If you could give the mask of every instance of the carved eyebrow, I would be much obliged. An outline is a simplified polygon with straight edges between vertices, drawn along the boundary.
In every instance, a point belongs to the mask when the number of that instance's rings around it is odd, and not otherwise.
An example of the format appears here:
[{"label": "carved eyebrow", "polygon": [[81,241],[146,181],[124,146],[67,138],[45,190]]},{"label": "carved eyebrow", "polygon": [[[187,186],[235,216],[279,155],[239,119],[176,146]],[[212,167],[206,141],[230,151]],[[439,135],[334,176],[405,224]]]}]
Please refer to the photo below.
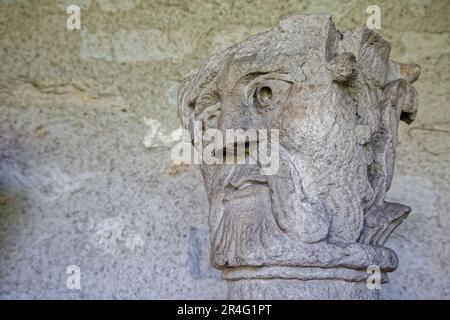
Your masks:
[{"label": "carved eyebrow", "polygon": [[[220,101],[220,95],[218,91],[214,85],[211,84],[217,79],[213,79],[211,83],[201,90],[201,91],[189,104],[194,110],[194,115],[197,116],[203,112],[209,107],[215,104]],[[251,72],[246,74],[237,80],[236,83],[237,84],[241,83],[246,80],[253,80],[259,76],[267,74],[267,72]],[[205,101],[205,97],[212,97],[211,101],[212,100],[218,100],[212,103],[203,103],[209,101]]]},{"label": "carved eyebrow", "polygon": [[271,72],[269,73],[265,73],[260,75],[262,76],[254,78],[253,78],[250,84],[254,81],[256,80],[260,81],[261,80],[273,79],[274,80],[282,80],[287,82],[294,83],[295,82],[295,78],[289,74],[288,73],[280,72]]},{"label": "carved eyebrow", "polygon": [[268,74],[271,72],[251,72],[242,76],[237,82],[238,83],[242,83],[244,81],[252,80],[261,76],[263,76]]},{"label": "carved eyebrow", "polygon": [[195,105],[199,107],[199,109],[195,108],[194,111],[195,116],[197,116],[203,112],[209,107],[214,105],[220,102],[220,97],[219,93],[215,90],[206,90],[205,88],[195,100]]},{"label": "carved eyebrow", "polygon": [[[220,100],[220,96],[218,92],[216,83],[217,75],[214,75],[214,78],[208,83],[205,82],[203,86],[199,87],[197,87],[198,92],[192,99],[189,104],[189,105],[193,111],[194,115],[195,116],[196,116],[204,111],[208,106],[209,105],[204,105],[205,96],[213,97],[217,99],[218,100]],[[199,107],[202,109],[197,109]]]},{"label": "carved eyebrow", "polygon": [[294,77],[287,73],[273,72],[263,74],[262,75],[251,80],[248,84],[246,88],[247,92],[246,91],[245,95],[248,96],[250,92],[256,88],[262,81],[271,79],[272,80],[278,80],[285,81],[290,83],[294,83],[295,81]]},{"label": "carved eyebrow", "polygon": [[[209,85],[205,87],[195,99],[191,101],[189,105],[194,107],[194,115],[198,116],[208,108],[220,102],[220,95],[213,85]],[[282,80],[287,82],[294,83],[295,79],[287,72],[280,70],[273,70],[275,71],[261,72],[250,72],[246,74],[237,80],[235,84],[241,84],[246,81],[250,84],[255,80],[259,81],[267,79],[273,79]]]}]

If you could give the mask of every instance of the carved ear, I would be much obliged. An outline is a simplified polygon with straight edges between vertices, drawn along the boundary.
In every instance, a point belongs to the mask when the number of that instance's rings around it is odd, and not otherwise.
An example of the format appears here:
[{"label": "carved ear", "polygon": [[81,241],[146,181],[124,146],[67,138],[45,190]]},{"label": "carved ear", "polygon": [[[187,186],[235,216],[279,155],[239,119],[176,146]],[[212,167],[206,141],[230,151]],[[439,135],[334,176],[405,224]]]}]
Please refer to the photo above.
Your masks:
[{"label": "carved ear", "polygon": [[397,118],[409,124],[414,121],[418,110],[418,101],[417,92],[411,83],[405,80],[396,80],[387,84],[384,89],[384,93],[390,106],[396,109]]},{"label": "carved ear", "polygon": [[187,74],[181,84],[178,90],[177,101],[178,110],[181,121],[182,127],[185,129],[191,129],[190,127],[191,121],[193,118],[194,109],[192,93],[195,78],[199,70],[195,69]]},{"label": "carved ear", "polygon": [[352,53],[346,52],[341,54],[340,54],[331,60],[327,66],[327,68],[330,72],[333,80],[334,81],[342,83],[354,78],[357,74],[356,67],[356,58]]},{"label": "carved ear", "polygon": [[409,124],[415,120],[415,117],[418,110],[418,103],[417,92],[412,83],[416,81],[419,77],[421,70],[420,66],[416,64],[404,64],[391,60],[389,60],[388,71],[386,79],[386,84],[384,88],[384,93],[387,100],[391,107],[395,108],[397,112],[397,118]]},{"label": "carved ear", "polygon": [[420,65],[414,64],[406,64],[400,63],[389,59],[388,71],[386,79],[386,83],[388,83],[397,80],[405,80],[411,83],[415,82],[419,78],[421,71]]}]

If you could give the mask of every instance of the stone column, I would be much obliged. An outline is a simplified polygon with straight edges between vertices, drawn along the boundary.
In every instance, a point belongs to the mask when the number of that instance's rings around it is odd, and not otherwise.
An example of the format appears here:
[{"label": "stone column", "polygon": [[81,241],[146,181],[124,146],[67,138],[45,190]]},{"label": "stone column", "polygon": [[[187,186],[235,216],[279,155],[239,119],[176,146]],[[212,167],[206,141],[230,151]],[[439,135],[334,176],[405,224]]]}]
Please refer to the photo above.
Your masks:
[{"label": "stone column", "polygon": [[209,219],[212,263],[229,283],[228,297],[232,299],[379,299],[378,281],[387,282],[387,273],[396,270],[398,262],[395,252],[383,246],[388,236],[411,211],[407,206],[383,201],[392,181],[399,121],[411,123],[417,111],[417,94],[412,84],[420,75],[420,66],[402,64],[389,59],[391,45],[372,30],[361,28],[338,32],[328,14],[291,16],[282,19],[277,26],[211,56],[197,69],[190,72],[183,81],[178,96],[179,113],[187,133],[186,142],[194,145],[184,162],[199,163],[210,205]]}]

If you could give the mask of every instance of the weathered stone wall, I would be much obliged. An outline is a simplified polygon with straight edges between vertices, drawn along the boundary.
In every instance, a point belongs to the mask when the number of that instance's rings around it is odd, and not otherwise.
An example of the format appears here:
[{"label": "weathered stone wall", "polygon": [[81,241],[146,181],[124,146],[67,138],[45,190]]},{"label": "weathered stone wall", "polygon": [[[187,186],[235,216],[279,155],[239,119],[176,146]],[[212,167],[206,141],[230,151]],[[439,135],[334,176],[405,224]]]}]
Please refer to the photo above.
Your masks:
[{"label": "weathered stone wall", "polygon": [[[169,159],[179,121],[176,108],[177,87],[183,76],[213,52],[273,26],[282,15],[314,12],[329,12],[340,30],[366,23],[368,4],[378,4],[382,13],[382,36],[392,43],[392,57],[398,61],[421,64],[422,76],[415,85],[419,92],[420,108],[417,120],[410,126],[401,124],[395,177],[388,199],[410,205],[414,209],[410,216],[397,230],[388,243],[399,255],[400,267],[382,289],[382,298],[450,298],[450,232],[450,105],[450,2],[446,0],[410,1],[284,1],[118,0],[70,0],[50,1],[0,0],[0,298],[225,298],[227,285],[209,265],[207,230],[207,201],[198,167],[192,166],[174,166]],[[65,9],[70,3],[81,6],[81,30],[67,30]],[[66,286],[66,267],[77,264],[81,269],[81,290],[69,290]]]}]

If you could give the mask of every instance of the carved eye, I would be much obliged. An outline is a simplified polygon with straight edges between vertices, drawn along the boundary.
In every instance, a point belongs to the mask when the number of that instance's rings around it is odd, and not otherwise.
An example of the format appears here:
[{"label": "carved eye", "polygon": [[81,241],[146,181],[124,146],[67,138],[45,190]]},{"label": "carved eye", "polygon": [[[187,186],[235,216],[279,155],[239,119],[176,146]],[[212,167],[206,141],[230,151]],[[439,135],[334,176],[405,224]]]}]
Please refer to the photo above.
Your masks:
[{"label": "carved eye", "polygon": [[288,93],[291,83],[283,80],[273,79],[267,79],[257,85],[252,96],[253,100],[253,104],[255,107],[271,109],[277,107],[277,105],[287,97]]},{"label": "carved eye", "polygon": [[203,107],[203,109],[200,114],[196,117],[196,119],[202,121],[202,127],[203,131],[205,131],[210,128],[216,128],[218,124],[218,120],[221,112],[221,104],[222,103],[218,102],[217,103]]},{"label": "carved eye", "polygon": [[209,128],[213,128],[217,127],[218,112],[216,112],[214,113],[209,115],[206,120]]},{"label": "carved eye", "polygon": [[270,102],[272,98],[272,90],[271,88],[267,86],[263,86],[258,88],[255,93],[256,97],[256,98],[261,105],[270,103]]},{"label": "carved eye", "polygon": [[220,97],[217,92],[213,91],[213,92],[204,93],[197,99],[195,113],[194,111],[195,119],[202,121],[202,130],[205,131],[210,128],[214,128],[217,127],[217,122],[220,114],[221,106]]}]

